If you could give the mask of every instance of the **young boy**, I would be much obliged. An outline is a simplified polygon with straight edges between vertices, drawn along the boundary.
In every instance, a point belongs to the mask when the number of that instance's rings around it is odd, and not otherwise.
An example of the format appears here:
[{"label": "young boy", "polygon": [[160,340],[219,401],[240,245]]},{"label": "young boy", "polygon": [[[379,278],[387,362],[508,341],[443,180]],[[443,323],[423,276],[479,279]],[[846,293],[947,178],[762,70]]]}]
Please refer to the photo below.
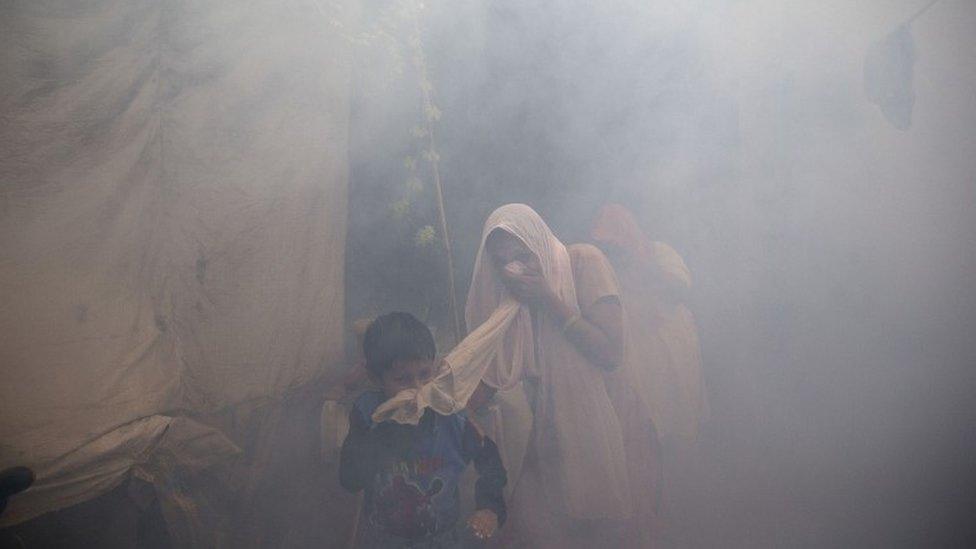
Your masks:
[{"label": "young boy", "polygon": [[366,332],[363,344],[367,372],[382,391],[367,391],[357,399],[350,414],[350,430],[343,444],[340,459],[340,484],[349,491],[366,490],[357,546],[363,547],[447,548],[461,546],[466,530],[459,523],[459,480],[468,463],[472,461],[479,476],[475,486],[476,511],[468,521],[468,526],[477,538],[488,539],[506,518],[506,509],[502,494],[507,478],[496,445],[461,414],[444,416],[428,408],[417,426],[405,425],[389,421],[375,424],[370,417],[378,406],[404,389],[419,387],[433,376],[436,350],[432,335],[426,326],[410,314],[395,312],[376,318]]}]

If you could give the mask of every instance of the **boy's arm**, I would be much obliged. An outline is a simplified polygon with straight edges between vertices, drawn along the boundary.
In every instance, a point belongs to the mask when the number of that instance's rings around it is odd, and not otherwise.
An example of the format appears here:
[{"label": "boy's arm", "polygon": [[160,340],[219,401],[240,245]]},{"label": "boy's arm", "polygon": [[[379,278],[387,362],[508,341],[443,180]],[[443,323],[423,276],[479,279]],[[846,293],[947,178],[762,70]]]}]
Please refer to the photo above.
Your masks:
[{"label": "boy's arm", "polygon": [[357,409],[353,408],[350,412],[349,419],[349,431],[343,443],[340,454],[339,478],[341,486],[350,492],[357,492],[363,489],[368,485],[375,473],[377,452],[375,441],[375,437],[370,436],[369,427],[362,415]]},{"label": "boy's arm", "polygon": [[496,514],[499,526],[505,523],[507,515],[507,508],[504,500],[503,489],[507,482],[507,475],[497,447],[491,439],[483,435],[471,421],[467,420],[464,427],[463,440],[463,452],[466,460],[472,460],[479,477],[475,486],[475,502],[477,510],[488,509]]}]

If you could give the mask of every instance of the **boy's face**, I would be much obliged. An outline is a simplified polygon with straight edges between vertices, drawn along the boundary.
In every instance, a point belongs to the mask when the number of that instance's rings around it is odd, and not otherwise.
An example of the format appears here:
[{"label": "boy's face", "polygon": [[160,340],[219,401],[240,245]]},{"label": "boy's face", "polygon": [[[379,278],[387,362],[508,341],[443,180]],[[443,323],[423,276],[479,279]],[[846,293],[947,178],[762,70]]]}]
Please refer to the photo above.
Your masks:
[{"label": "boy's face", "polygon": [[433,377],[434,369],[433,361],[426,359],[416,359],[418,360],[395,361],[390,369],[386,370],[379,379],[385,396],[391,398],[404,389],[418,388]]}]

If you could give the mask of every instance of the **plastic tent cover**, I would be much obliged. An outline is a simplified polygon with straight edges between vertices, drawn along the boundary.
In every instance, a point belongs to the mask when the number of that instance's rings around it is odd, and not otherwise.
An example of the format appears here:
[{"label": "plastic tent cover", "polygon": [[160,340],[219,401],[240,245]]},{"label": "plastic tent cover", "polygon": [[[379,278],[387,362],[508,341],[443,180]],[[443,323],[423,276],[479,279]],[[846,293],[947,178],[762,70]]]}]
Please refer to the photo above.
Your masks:
[{"label": "plastic tent cover", "polygon": [[3,521],[8,524],[89,499],[111,489],[166,441],[194,440],[176,445],[194,463],[235,449],[219,431],[172,433],[190,419],[255,399],[272,398],[322,375],[324,366],[340,358],[342,348],[344,243],[346,214],[348,83],[346,45],[314,3],[272,0],[196,2],[111,0],[82,2],[14,1],[0,5],[0,340],[0,468],[22,463],[38,472],[36,487],[12,500]]}]

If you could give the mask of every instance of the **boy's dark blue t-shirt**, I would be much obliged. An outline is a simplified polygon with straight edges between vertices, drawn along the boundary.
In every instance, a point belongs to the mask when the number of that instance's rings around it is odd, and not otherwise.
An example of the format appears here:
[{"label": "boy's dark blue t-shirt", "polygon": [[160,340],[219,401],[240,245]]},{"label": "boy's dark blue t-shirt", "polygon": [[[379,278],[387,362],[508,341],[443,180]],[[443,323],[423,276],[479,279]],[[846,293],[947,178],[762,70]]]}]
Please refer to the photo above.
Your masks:
[{"label": "boy's dark blue t-shirt", "polygon": [[503,521],[505,511],[501,491],[505,483],[505,473],[494,444],[478,432],[462,413],[446,416],[428,409],[417,426],[402,425],[391,422],[376,424],[371,419],[373,412],[386,399],[380,391],[368,391],[356,400],[350,415],[350,433],[343,447],[340,477],[345,487],[354,490],[365,489],[365,518],[370,526],[393,536],[415,539],[447,531],[457,523],[460,505],[458,482],[468,463],[474,460],[480,477],[476,486],[476,503],[478,508],[492,509]]}]

